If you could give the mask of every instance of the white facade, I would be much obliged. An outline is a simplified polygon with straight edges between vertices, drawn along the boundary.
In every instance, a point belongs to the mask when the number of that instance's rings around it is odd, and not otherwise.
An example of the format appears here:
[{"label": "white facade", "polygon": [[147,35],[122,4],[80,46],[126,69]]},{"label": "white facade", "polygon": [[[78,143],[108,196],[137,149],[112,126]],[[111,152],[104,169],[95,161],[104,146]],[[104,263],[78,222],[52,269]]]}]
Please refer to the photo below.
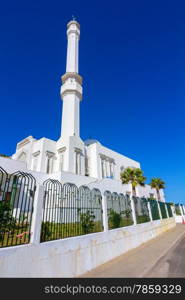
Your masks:
[{"label": "white facade", "polygon": [[[46,138],[42,138],[38,140],[30,136],[21,141],[17,145],[16,152],[11,158],[25,164],[25,171],[32,171],[36,177],[43,178],[55,178],[64,182],[67,177],[69,182],[74,182],[78,187],[78,183],[91,185],[94,184],[101,189],[101,186],[110,190],[111,186],[113,191],[122,192],[131,192],[131,185],[121,185],[120,174],[126,167],[133,167],[140,168],[140,163],[103,146],[100,142],[93,140],[82,141],[80,137],[80,105],[82,98],[82,77],[78,74],[79,68],[79,50],[80,26],[77,21],[72,20],[67,25],[67,40],[68,38],[67,52],[66,73],[62,76],[61,97],[63,101],[62,123],[61,130],[61,136],[57,142]],[[157,198],[156,192],[149,185],[144,188],[138,188],[137,191],[138,196],[150,196],[150,194]],[[163,191],[161,191],[161,200],[165,202]],[[2,160],[8,162],[8,165],[11,164],[11,160]]]}]

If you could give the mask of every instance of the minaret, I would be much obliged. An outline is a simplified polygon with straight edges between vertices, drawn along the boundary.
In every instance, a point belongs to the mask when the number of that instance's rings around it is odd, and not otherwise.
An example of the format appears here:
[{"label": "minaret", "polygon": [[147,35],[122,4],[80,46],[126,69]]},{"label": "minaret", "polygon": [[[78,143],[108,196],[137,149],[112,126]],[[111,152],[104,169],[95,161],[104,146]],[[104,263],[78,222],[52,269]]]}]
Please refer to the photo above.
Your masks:
[{"label": "minaret", "polygon": [[[61,135],[57,143],[58,158],[63,166],[61,170],[74,173],[81,175],[85,175],[85,146],[83,142],[80,137],[80,102],[82,99],[82,77],[78,74],[79,48],[80,30],[80,26],[78,22],[74,19],[67,24],[67,37],[68,41],[67,48],[67,52],[66,73],[62,76],[61,97],[63,101],[62,122],[61,131]],[[58,169],[60,172],[60,163]]]},{"label": "minaret", "polygon": [[78,73],[79,48],[80,30],[80,25],[77,21],[73,20],[67,24],[67,40],[68,38],[67,52],[66,73],[62,76],[61,97],[63,101],[62,123],[61,130],[61,140],[72,136],[80,137],[80,102],[82,99],[82,77]]}]

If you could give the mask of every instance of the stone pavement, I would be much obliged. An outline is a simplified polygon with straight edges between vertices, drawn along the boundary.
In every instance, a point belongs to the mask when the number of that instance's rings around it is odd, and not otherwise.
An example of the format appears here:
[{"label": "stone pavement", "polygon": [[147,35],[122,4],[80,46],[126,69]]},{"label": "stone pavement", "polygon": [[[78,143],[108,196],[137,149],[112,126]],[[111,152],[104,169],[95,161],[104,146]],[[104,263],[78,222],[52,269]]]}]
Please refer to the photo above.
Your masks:
[{"label": "stone pavement", "polygon": [[[181,224],[177,224],[174,228],[162,234],[148,242],[114,259],[109,262],[104,264],[89,272],[79,277],[89,278],[105,278],[109,277],[116,278],[130,278],[161,277],[167,277],[167,273],[165,269],[166,265],[164,263],[164,269],[163,267],[162,258],[166,256],[170,250],[178,245],[183,238],[185,238],[185,225]],[[160,272],[161,273],[157,274],[156,266],[160,261]]]}]

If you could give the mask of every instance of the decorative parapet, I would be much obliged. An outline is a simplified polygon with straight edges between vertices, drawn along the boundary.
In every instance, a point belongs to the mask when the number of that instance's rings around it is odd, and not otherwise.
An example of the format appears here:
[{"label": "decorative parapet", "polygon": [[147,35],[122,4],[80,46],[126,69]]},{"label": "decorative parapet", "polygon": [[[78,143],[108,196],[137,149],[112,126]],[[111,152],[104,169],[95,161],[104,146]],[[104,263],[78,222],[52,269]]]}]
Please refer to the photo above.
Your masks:
[{"label": "decorative parapet", "polygon": [[36,139],[33,138],[33,136],[29,136],[17,144],[17,150],[18,150],[27,144]]},{"label": "decorative parapet", "polygon": [[74,72],[68,72],[64,74],[61,78],[62,83],[64,84],[67,80],[67,79],[71,78],[69,79],[75,79],[81,86],[82,84],[83,79],[78,73]]}]

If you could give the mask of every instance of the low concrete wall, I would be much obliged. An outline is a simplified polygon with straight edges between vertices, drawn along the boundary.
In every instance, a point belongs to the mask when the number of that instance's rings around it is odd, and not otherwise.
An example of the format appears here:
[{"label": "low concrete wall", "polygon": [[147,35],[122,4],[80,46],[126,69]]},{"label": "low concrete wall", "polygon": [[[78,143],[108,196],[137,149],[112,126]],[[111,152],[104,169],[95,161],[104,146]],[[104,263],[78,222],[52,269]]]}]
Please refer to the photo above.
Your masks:
[{"label": "low concrete wall", "polygon": [[176,215],[175,217],[176,223],[183,223],[184,219],[185,221],[185,216],[180,216]]},{"label": "low concrete wall", "polygon": [[79,276],[96,267],[134,248],[168,230],[176,225],[174,217],[168,219],[160,220],[132,226],[111,230],[104,232],[75,237],[38,244],[32,244],[1,249],[0,250],[0,277],[74,277]]}]

